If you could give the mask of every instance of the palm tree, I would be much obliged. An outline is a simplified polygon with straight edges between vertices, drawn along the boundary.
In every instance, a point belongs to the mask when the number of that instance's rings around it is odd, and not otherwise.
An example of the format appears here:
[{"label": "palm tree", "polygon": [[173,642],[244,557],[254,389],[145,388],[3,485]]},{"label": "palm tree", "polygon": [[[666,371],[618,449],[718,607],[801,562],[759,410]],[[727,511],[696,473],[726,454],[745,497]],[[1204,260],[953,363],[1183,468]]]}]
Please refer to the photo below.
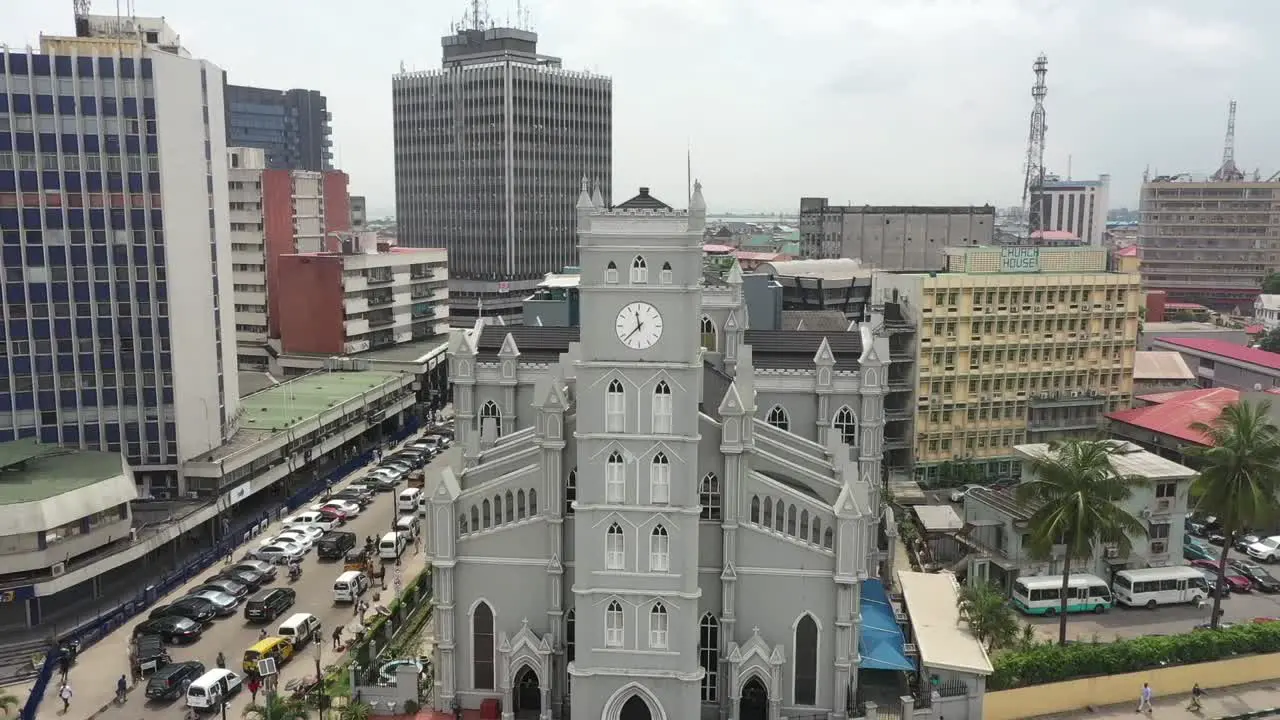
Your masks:
[{"label": "palm tree", "polygon": [[16,696],[6,692],[0,692],[0,710],[4,715],[8,716],[11,710],[17,710],[21,705],[20,699]]},{"label": "palm tree", "polygon": [[1032,557],[1044,561],[1051,560],[1057,547],[1063,547],[1059,643],[1066,645],[1070,573],[1073,560],[1089,560],[1104,544],[1114,544],[1126,555],[1131,548],[1130,536],[1147,536],[1147,526],[1122,507],[1124,502],[1130,497],[1135,486],[1146,484],[1146,478],[1120,475],[1112,461],[1113,456],[1124,452],[1125,445],[1107,440],[1073,440],[1051,443],[1047,453],[1030,460],[1031,477],[1017,487],[1017,499],[1030,507],[1028,552]]},{"label": "palm tree", "polygon": [[996,584],[984,584],[968,585],[961,588],[958,600],[958,609],[961,617],[967,624],[970,631],[978,641],[986,645],[988,652],[1004,647],[1009,647],[1016,644],[1022,632],[1015,611],[1006,603],[1004,594]]},{"label": "palm tree", "polygon": [[243,716],[249,720],[309,720],[310,715],[305,705],[300,702],[278,694],[267,694],[261,704],[252,704],[244,709]]},{"label": "palm tree", "polygon": [[[1205,435],[1209,445],[1187,449],[1187,453],[1197,458],[1200,473],[1192,485],[1192,495],[1198,498],[1195,509],[1218,518],[1224,538],[1222,555],[1218,562],[1216,590],[1221,590],[1235,533],[1243,529],[1261,526],[1273,520],[1277,514],[1277,494],[1280,490],[1280,428],[1270,420],[1270,402],[1262,401],[1257,403],[1239,402],[1226,406],[1211,423],[1193,423],[1190,428]],[[1216,629],[1220,620],[1221,592],[1215,592],[1211,626]]]}]

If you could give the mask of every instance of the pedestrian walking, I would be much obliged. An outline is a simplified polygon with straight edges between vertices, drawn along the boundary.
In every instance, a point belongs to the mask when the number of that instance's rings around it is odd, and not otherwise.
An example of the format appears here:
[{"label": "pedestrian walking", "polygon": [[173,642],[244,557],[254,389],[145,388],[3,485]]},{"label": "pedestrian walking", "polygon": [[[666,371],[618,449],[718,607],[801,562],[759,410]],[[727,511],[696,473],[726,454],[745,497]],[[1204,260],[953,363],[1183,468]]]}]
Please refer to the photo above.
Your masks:
[{"label": "pedestrian walking", "polygon": [[66,651],[62,651],[58,661],[59,668],[62,682],[64,683],[67,681],[71,664],[71,660]]},{"label": "pedestrian walking", "polygon": [[257,695],[261,687],[261,682],[258,676],[255,673],[249,680],[247,684],[251,694],[251,703],[256,704]]},{"label": "pedestrian walking", "polygon": [[343,628],[340,624],[334,630],[332,636],[334,650],[339,650],[341,646],[341,639]]},{"label": "pedestrian walking", "polygon": [[415,555],[420,553],[422,545],[422,541],[420,533],[416,533],[413,535],[414,553]]},{"label": "pedestrian walking", "polygon": [[64,714],[68,713],[70,701],[73,695],[73,692],[68,683],[63,682],[59,690],[58,695],[63,704],[62,713]]},{"label": "pedestrian walking", "polygon": [[1197,682],[1191,692],[1191,700],[1187,707],[1187,711],[1197,711],[1201,710],[1201,698],[1204,692]]},{"label": "pedestrian walking", "polygon": [[1145,712],[1149,714],[1153,711],[1152,700],[1153,691],[1148,683],[1144,683],[1141,691],[1139,703],[1137,709],[1137,713]]}]

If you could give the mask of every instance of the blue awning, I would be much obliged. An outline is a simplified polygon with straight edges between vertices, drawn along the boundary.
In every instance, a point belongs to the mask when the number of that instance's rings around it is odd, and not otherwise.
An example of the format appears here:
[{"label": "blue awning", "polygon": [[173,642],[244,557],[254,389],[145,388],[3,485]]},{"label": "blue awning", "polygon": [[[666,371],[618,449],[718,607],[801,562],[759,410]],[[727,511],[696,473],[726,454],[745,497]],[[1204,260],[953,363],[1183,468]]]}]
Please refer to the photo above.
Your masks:
[{"label": "blue awning", "polygon": [[916,663],[906,657],[904,650],[905,638],[895,618],[894,613],[881,580],[877,579],[867,579],[861,583],[861,611],[862,623],[859,644],[862,669],[905,671],[916,671]]}]

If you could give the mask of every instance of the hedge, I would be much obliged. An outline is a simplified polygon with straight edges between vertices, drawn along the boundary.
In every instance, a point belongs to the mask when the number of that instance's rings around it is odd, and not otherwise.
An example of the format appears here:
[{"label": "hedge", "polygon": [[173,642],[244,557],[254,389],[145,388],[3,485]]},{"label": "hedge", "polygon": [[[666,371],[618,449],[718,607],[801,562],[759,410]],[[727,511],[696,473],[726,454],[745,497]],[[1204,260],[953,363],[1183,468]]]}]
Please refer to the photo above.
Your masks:
[{"label": "hedge", "polygon": [[1235,656],[1280,652],[1280,622],[1243,624],[1214,631],[1200,630],[1181,635],[1140,637],[1108,643],[1076,643],[1063,646],[1055,644],[1040,645],[1026,650],[1001,653],[994,658],[994,671],[987,683],[988,690],[1002,690],[1091,677],[1135,672],[1172,665],[1182,665],[1227,659]]}]

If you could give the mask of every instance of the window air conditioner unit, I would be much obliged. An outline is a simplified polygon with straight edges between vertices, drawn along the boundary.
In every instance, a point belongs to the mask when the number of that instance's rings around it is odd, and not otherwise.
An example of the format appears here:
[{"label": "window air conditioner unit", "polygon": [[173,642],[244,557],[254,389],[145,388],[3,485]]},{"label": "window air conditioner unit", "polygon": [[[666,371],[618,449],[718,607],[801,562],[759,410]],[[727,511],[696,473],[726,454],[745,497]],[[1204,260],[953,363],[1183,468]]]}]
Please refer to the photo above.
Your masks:
[{"label": "window air conditioner unit", "polygon": [[1119,548],[1112,546],[1107,546],[1105,550],[1104,554],[1107,559],[1115,559],[1119,557]]},{"label": "window air conditioner unit", "polygon": [[52,577],[56,578],[65,574],[66,569],[65,562],[56,562],[50,568]]},{"label": "window air conditioner unit", "polygon": [[1161,555],[1167,553],[1167,543],[1164,541],[1152,541],[1150,548],[1152,555]]},{"label": "window air conditioner unit", "polygon": [[1167,512],[1171,509],[1172,503],[1169,498],[1161,498],[1157,499],[1156,506],[1157,511]]}]

